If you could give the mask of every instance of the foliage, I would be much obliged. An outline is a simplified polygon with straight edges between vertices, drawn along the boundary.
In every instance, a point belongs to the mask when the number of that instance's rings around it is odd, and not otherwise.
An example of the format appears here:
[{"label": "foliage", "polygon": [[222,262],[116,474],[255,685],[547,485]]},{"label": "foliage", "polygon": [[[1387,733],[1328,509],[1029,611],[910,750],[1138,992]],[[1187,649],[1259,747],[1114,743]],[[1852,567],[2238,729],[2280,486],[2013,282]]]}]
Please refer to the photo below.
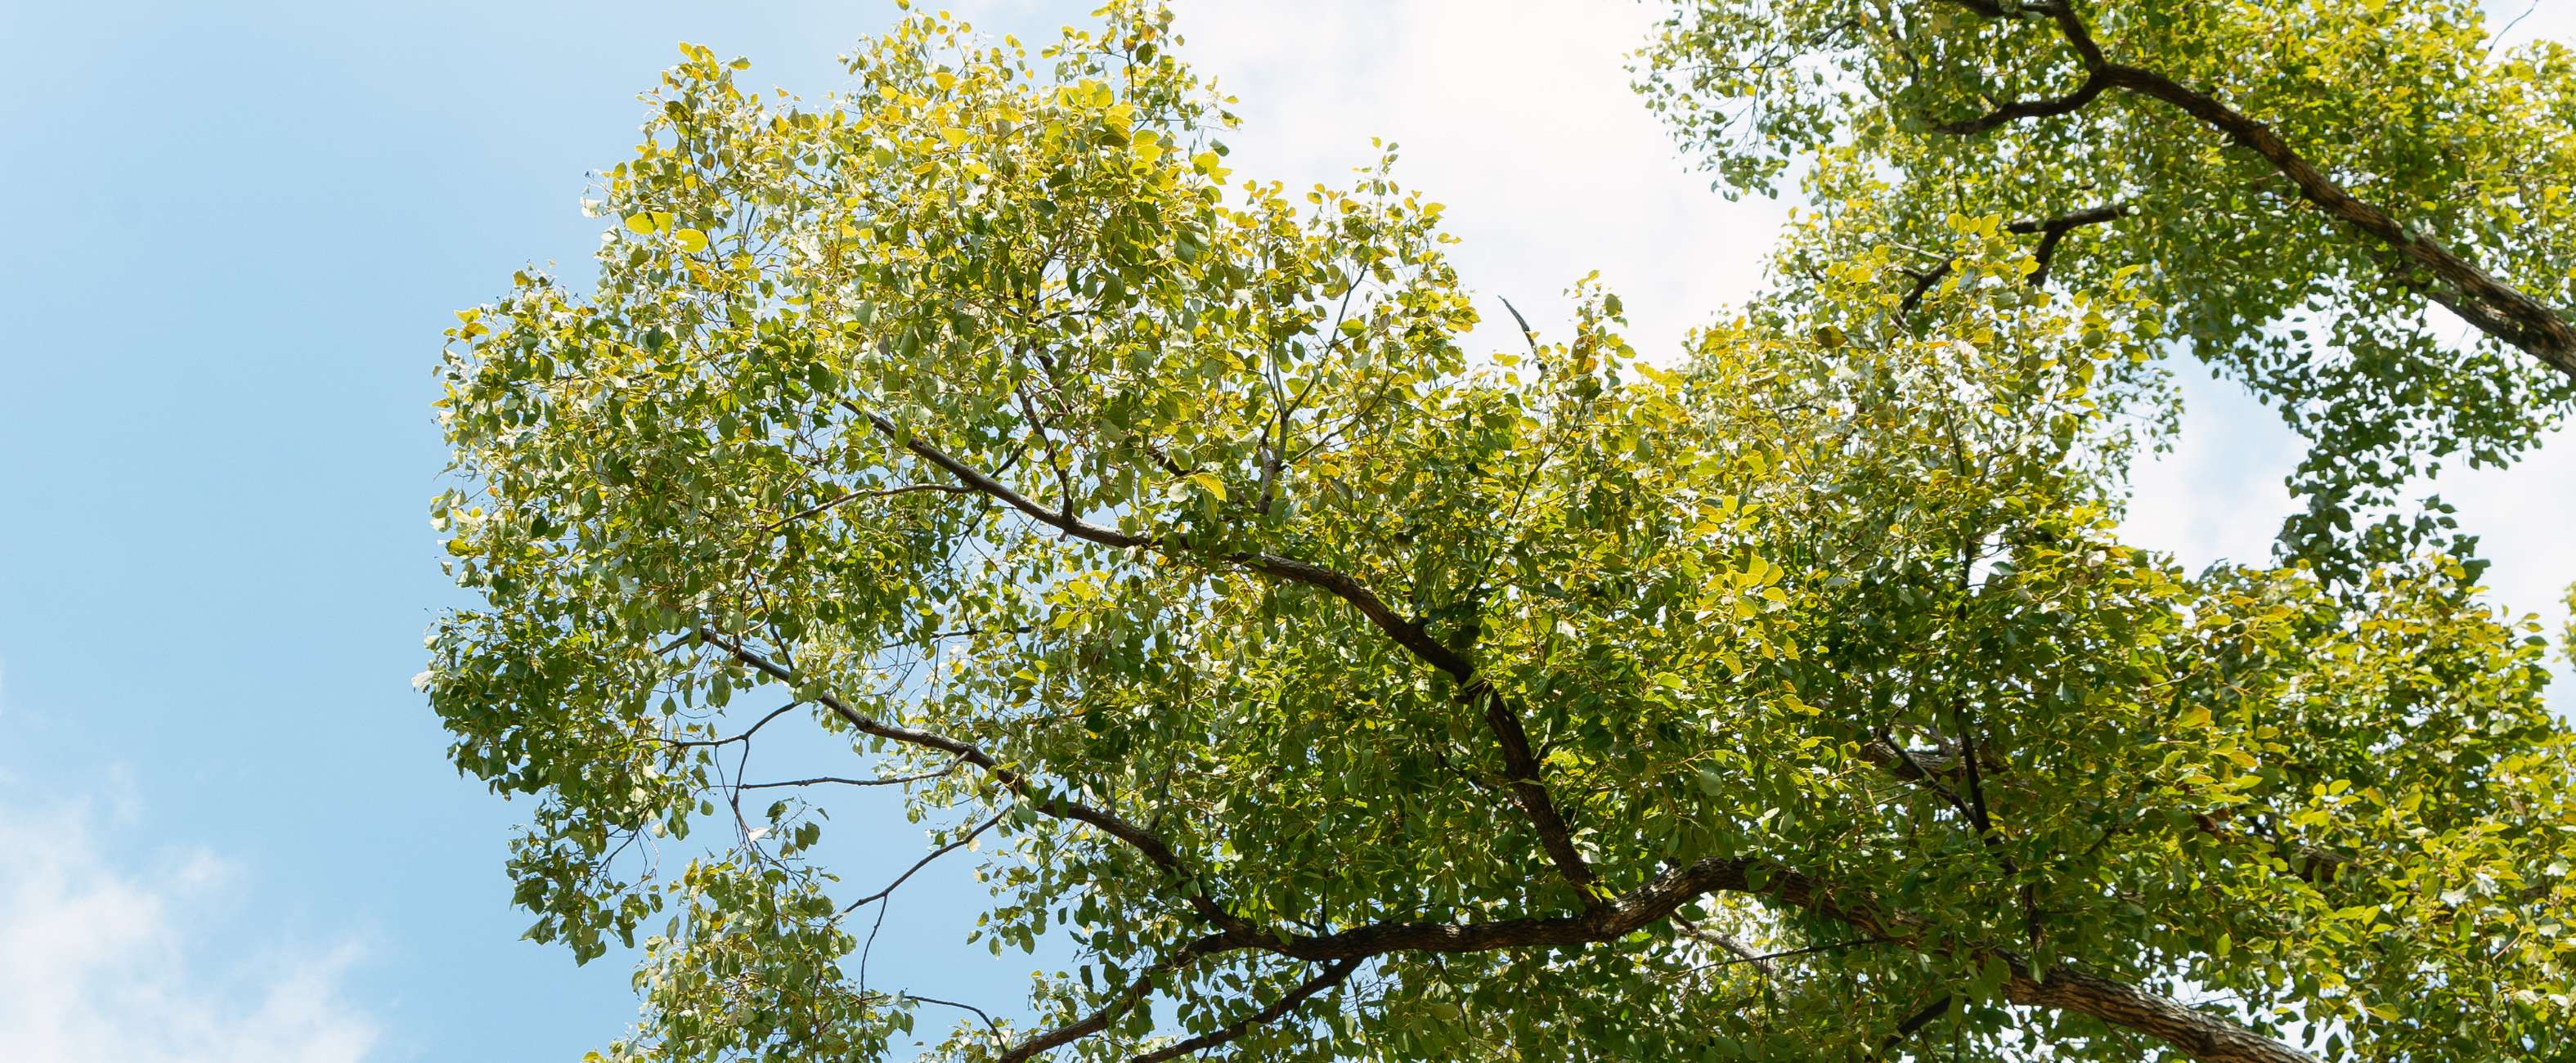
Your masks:
[{"label": "foliage", "polygon": [[[1800,160],[1811,199],[1834,216],[1833,247],[1914,247],[1890,268],[1931,276],[1945,218],[1994,214],[2021,228],[2052,278],[2079,290],[2133,265],[2152,317],[2185,349],[2271,403],[2316,446],[2293,480],[2312,505],[2283,530],[2288,551],[2340,579],[2436,540],[2452,526],[2438,501],[2423,516],[2397,511],[2354,534],[2408,482],[2460,454],[2473,465],[2507,463],[2562,420],[2576,396],[2576,331],[2564,314],[2576,300],[2576,53],[2551,40],[2495,53],[2476,0],[2308,0],[2264,4],[2153,0],[1684,0],[1673,7],[1641,70],[1640,88],[1729,189],[1768,190]],[[2451,341],[2463,319],[2478,330],[2467,347]]]},{"label": "foliage", "polygon": [[[2571,1052],[2576,740],[2540,708],[2546,641],[2477,604],[2466,568],[2437,554],[2371,566],[2341,595],[2305,566],[2187,573],[2114,537],[2127,459],[2171,430],[2172,398],[2154,364],[2180,272],[2082,265],[2061,288],[2027,284],[2039,258],[1993,204],[1856,231],[1822,218],[1786,250],[1783,288],[1696,335],[1681,359],[1643,359],[1619,338],[1620,300],[1587,284],[1570,337],[1472,357],[1458,342],[1474,318],[1429,202],[1395,183],[1392,152],[1342,190],[1226,182],[1224,101],[1177,60],[1167,13],[1124,4],[1034,54],[941,17],[911,17],[849,61],[854,88],[817,106],[749,92],[702,47],[666,75],[636,157],[608,172],[599,211],[616,220],[587,296],[533,272],[449,332],[439,407],[459,484],[435,503],[456,578],[482,600],[437,624],[424,683],[462,769],[536,805],[508,865],[532,931],[586,959],[634,944],[646,1019],[607,1059],[881,1059],[915,1036],[945,1059],[1170,1058],[1222,1045],[1260,1059],[1848,1059],[1941,1046],[1985,1056],[2302,1058],[2274,1036],[2385,1058],[2555,1058]],[[1069,938],[1079,962],[1033,984],[1026,1023],[976,1017],[919,1025],[925,1000],[865,980],[861,923],[916,863],[870,855],[838,878],[825,815],[849,783],[885,784],[943,857],[979,860],[994,897],[978,934],[994,950]],[[839,749],[877,774],[794,781],[742,775],[753,742]],[[1923,247],[1945,270],[1919,292],[1891,275]]]}]

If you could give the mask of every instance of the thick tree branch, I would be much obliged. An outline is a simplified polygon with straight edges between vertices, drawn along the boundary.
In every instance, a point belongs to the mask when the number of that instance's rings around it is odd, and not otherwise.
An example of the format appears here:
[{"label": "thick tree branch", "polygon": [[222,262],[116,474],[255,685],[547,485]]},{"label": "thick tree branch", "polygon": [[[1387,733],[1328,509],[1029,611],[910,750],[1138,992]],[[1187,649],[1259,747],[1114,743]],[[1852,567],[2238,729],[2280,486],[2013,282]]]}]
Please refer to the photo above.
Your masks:
[{"label": "thick tree branch", "polygon": [[[1723,856],[1681,866],[1578,916],[1525,918],[1474,923],[1382,923],[1319,935],[1285,935],[1267,942],[1213,936],[1193,946],[1211,953],[1251,947],[1312,961],[1361,960],[1393,952],[1467,953],[1530,947],[1578,947],[1613,941],[1667,918],[1685,903],[1714,891],[1757,895],[1842,922],[1874,939],[1920,948],[1909,919],[1880,911],[1864,892],[1834,887],[1770,861]],[[2037,975],[2018,954],[2000,950],[1985,954],[2003,961],[2011,973],[2003,991],[2014,1002],[2071,1011],[2163,1040],[2204,1063],[2315,1063],[2312,1057],[2214,1014],[2198,1011],[2125,982],[2061,966]]]},{"label": "thick tree branch", "polygon": [[2113,979],[2096,976],[2061,966],[2035,979],[2024,964],[2013,961],[2013,975],[2004,988],[2006,998],[2016,1003],[2076,1012],[2118,1027],[2158,1038],[2202,1063],[2318,1063],[2314,1056],[2229,1021]]},{"label": "thick tree branch", "polygon": [[1512,799],[1532,823],[1548,855],[1565,879],[1583,891],[1587,905],[1599,905],[1596,875],[1573,843],[1571,828],[1560,815],[1539,775],[1540,769],[1519,716],[1506,700],[1477,676],[1465,688],[1468,703],[1481,706],[1489,730],[1493,733],[1502,752]]},{"label": "thick tree branch", "polygon": [[[1151,975],[1210,954],[1253,948],[1315,962],[1353,963],[1393,952],[1467,953],[1529,947],[1579,947],[1613,941],[1664,920],[1688,902],[1717,891],[1766,897],[1849,925],[1874,939],[1910,945],[1906,920],[1878,912],[1863,894],[1834,887],[1774,863],[1752,858],[1720,857],[1676,867],[1624,894],[1603,900],[1580,915],[1458,923],[1379,923],[1313,936],[1257,928],[1198,892],[1186,898],[1193,910],[1223,929],[1196,940],[1136,979],[1116,999],[1081,1020],[1037,1035],[1004,1053],[1002,1060],[1020,1061],[1100,1031],[1149,990]],[[1999,952],[2012,967],[2007,995],[2019,1002],[2070,1010],[2168,1041],[2206,1063],[2314,1063],[2307,1056],[2235,1025],[2123,983],[2062,968],[2035,977],[2019,958]],[[1188,878],[1182,864],[1162,838],[1111,813],[1041,792],[1025,778],[966,742],[876,721],[826,693],[814,699],[866,734],[950,753],[1017,791],[1043,814],[1085,823],[1122,840],[1178,879]],[[794,683],[792,672],[710,630],[699,636],[780,682]]]},{"label": "thick tree branch", "polygon": [[1954,1004],[1950,994],[1943,994],[1903,1020],[1895,1031],[1882,1041],[1878,1050],[1881,1055],[1886,1054],[1943,1015],[1948,1013]]},{"label": "thick tree branch", "polygon": [[[1478,924],[1380,924],[1317,937],[1292,939],[1276,951],[1311,959],[1369,956],[1392,951],[1467,952],[1530,946],[1576,946],[1613,940],[1669,916],[1682,904],[1704,893],[1726,891],[1759,895],[1841,921],[1870,936],[1897,944],[1914,944],[1906,919],[1876,910],[1864,895],[1833,887],[1770,862],[1739,858],[1711,858],[1675,869],[1581,917],[1510,920]],[[2061,966],[2038,976],[2017,954],[1995,951],[2012,972],[2004,993],[2015,1002],[2071,1011],[2163,1040],[2204,1063],[2315,1063],[2312,1057],[2216,1015],[2198,1011],[2127,983]]]},{"label": "thick tree branch", "polygon": [[1713,892],[1740,892],[1766,896],[1843,921],[1875,934],[1881,922],[1864,907],[1846,907],[1827,886],[1764,860],[1728,857],[1710,858],[1673,868],[1642,885],[1581,914],[1465,923],[1398,922],[1373,924],[1320,935],[1288,935],[1270,949],[1297,958],[1319,961],[1369,957],[1392,952],[1470,953],[1509,948],[1579,946],[1614,940],[1663,920],[1686,903]]}]

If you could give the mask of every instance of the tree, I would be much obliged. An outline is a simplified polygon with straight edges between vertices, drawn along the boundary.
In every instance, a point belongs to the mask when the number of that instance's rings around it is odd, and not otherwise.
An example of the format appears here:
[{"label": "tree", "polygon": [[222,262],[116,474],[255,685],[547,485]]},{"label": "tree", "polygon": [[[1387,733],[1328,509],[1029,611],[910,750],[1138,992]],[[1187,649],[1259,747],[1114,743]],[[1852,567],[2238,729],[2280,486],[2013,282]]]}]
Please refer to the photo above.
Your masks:
[{"label": "tree", "polygon": [[[1813,160],[1809,190],[1840,231],[1824,254],[1877,245],[1912,249],[1892,264],[1925,285],[1945,282],[1938,235],[1950,217],[1996,215],[2033,245],[2036,282],[2085,287],[2132,267],[2152,320],[2193,354],[2270,402],[2317,445],[2294,481],[2312,503],[2284,532],[2294,554],[2341,578],[2431,543],[2450,522],[2389,511],[2352,551],[2356,512],[2385,511],[2404,482],[2463,452],[2473,464],[2506,464],[2564,418],[2576,392],[2576,137],[2576,53],[2553,41],[2495,56],[2475,0],[2229,4],[2055,0],[1689,0],[1671,7],[1639,85],[1729,188],[1768,190],[1791,160]],[[2464,348],[2444,336],[2462,322],[2480,339]],[[2426,316],[2427,303],[2450,311],[2448,323]]]},{"label": "tree", "polygon": [[[1220,1048],[1266,1059],[1860,1059],[1932,1053],[2077,1059],[2564,1058],[2575,1049],[2576,739],[2541,707],[2546,639],[2483,605],[2460,557],[2333,542],[2350,575],[2299,562],[2190,573],[2114,537],[2129,459],[2173,430],[2160,360],[2175,322],[2199,353],[2275,351],[2264,328],[2194,330],[2250,307],[2209,276],[2211,233],[2141,225],[2178,215],[2123,177],[2121,240],[2081,252],[1929,135],[1907,134],[1850,65],[1798,85],[1669,80],[1649,91],[1711,146],[1696,100],[1759,93],[1775,156],[1724,155],[1724,173],[1759,178],[1799,150],[1837,201],[1787,239],[1777,288],[1660,359],[1626,346],[1616,296],[1584,284],[1572,335],[1495,353],[1461,349],[1475,312],[1444,256],[1438,206],[1397,185],[1392,154],[1344,190],[1227,182],[1224,101],[1179,62],[1167,12],[1125,2],[1035,54],[942,17],[912,17],[850,60],[854,89],[819,106],[749,93],[702,47],[664,76],[637,157],[607,173],[600,211],[617,221],[588,296],[531,271],[449,333],[440,410],[460,483],[435,503],[458,580],[482,599],[436,625],[425,685],[462,769],[536,805],[508,865],[538,940],[639,947],[646,1020],[608,1059],[880,1059],[930,1005],[959,1021],[928,1037],[947,1058],[1176,1058]],[[1068,937],[1080,963],[1033,986],[1023,1025],[872,986],[854,959],[873,905],[938,858],[982,860],[990,948]],[[2316,293],[2335,339],[2388,335],[2439,271],[2365,290],[2366,239],[2257,204],[2244,209],[2311,243],[2259,286]],[[1678,12],[1649,80],[1843,12],[1885,28],[1888,4],[1713,5]],[[830,793],[855,785],[894,787],[931,848],[847,885],[828,869]],[[2441,423],[2510,454],[2563,395],[2501,356],[2445,368],[2531,403]],[[848,752],[853,769],[806,780],[745,776],[747,749],[774,741]],[[2286,364],[2265,378],[2317,401],[2431,410]],[[2021,77],[2005,53],[1941,46],[1941,85]],[[1954,14],[1962,40],[2024,42],[2029,4]],[[2567,99],[2561,54],[2503,66]],[[1960,206],[1934,219],[1912,196],[1954,180]],[[2314,16],[2359,38],[2379,22]]]}]

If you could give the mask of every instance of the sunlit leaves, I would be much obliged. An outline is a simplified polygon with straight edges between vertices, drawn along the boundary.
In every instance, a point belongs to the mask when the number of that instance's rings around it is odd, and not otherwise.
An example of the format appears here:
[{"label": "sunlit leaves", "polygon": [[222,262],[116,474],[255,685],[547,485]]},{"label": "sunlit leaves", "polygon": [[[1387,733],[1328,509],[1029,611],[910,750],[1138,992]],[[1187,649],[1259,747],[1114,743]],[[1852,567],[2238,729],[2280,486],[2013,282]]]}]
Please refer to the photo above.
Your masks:
[{"label": "sunlit leaves", "polygon": [[[857,961],[879,892],[920,854],[854,850],[831,818],[896,809],[992,890],[971,945],[1001,953],[1067,942],[1076,961],[1035,977],[1024,1008],[1042,1026],[1104,1016],[1067,1054],[1118,1059],[1236,1023],[1317,970],[1253,946],[1197,955],[1212,910],[1283,932],[1570,917],[1693,860],[1744,858],[1746,882],[1635,932],[1559,948],[1385,953],[1233,1048],[1271,1060],[1857,1058],[1936,998],[1949,1045],[1997,1054],[2044,1038],[2054,1058],[2135,1058],[2137,1046],[2058,1013],[2009,1010],[2018,964],[2229,992],[2259,1029],[2305,1021],[2405,1051],[2545,1032],[2568,1014],[2564,863],[2576,857],[2566,734],[2539,710],[2541,642],[2474,606],[2465,567],[2421,558],[2371,569],[2357,606],[2299,567],[2185,573],[2113,536],[2127,460],[2171,431],[2172,399],[2152,358],[2172,322],[2170,277],[2108,265],[2035,289],[2036,252],[1993,203],[1907,215],[1868,195],[1813,219],[1779,256],[1780,286],[1665,353],[1630,348],[1617,295],[1579,280],[1572,328],[1502,353],[1461,348],[1475,311],[1444,256],[1438,205],[1401,186],[1392,147],[1337,188],[1227,182],[1224,100],[1177,61],[1163,11],[1120,5],[1035,52],[940,17],[911,18],[851,56],[849,91],[815,104],[743,88],[738,64],[691,45],[651,99],[644,144],[603,176],[598,282],[583,293],[531,272],[449,330],[438,405],[456,476],[432,507],[456,580],[479,600],[438,623],[423,681],[464,772],[534,803],[508,865],[534,936],[589,958],[634,949],[646,1020],[615,1060],[990,1058],[1030,1024],[933,1013]],[[1520,805],[1483,696],[1507,704],[1596,884],[1562,876]],[[1879,936],[1785,892],[1809,880],[1889,916]],[[1717,930],[1784,956],[1757,964],[1711,943]],[[837,779],[782,778],[770,764],[821,761]]]},{"label": "sunlit leaves", "polygon": [[[2284,550],[2342,581],[2435,542],[2469,554],[2438,501],[2415,510],[2399,491],[2448,463],[2509,463],[2567,414],[2576,380],[2492,336],[2466,331],[2436,306],[2461,304],[2422,264],[2315,204],[2272,163],[2179,108],[2116,90],[2085,98],[2085,59],[2059,24],[2061,14],[2083,26],[2105,61],[2152,71],[2256,120],[2347,190],[2565,316],[2576,304],[2576,58],[2557,41],[2496,50],[2475,0],[2226,4],[2072,0],[2065,3],[1679,0],[1671,8],[1639,72],[1648,99],[1729,188],[1766,190],[1793,160],[1827,223],[1812,235],[1834,259],[1868,247],[1905,248],[1887,268],[1924,276],[1946,219],[1961,212],[2029,226],[2025,239],[2051,249],[2051,283],[2085,291],[2118,269],[2134,269],[2173,348],[2246,385],[2316,445],[2293,481],[2312,505],[2283,528]],[[2018,104],[2081,103],[1964,134],[1943,128]],[[2042,222],[2117,210],[2037,242]]]}]

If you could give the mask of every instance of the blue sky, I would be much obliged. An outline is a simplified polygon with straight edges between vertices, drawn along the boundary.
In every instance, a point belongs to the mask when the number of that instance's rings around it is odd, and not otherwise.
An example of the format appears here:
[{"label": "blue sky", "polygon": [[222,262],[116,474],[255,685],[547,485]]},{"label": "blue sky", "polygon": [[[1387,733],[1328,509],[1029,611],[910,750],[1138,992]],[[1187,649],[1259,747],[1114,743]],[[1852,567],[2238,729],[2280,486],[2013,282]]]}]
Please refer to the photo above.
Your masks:
[{"label": "blue sky", "polygon": [[[406,680],[421,667],[420,632],[450,602],[424,509],[444,459],[428,409],[438,331],[530,260],[582,275],[601,224],[578,213],[585,173],[625,157],[640,113],[634,98],[687,40],[755,59],[757,79],[817,97],[840,82],[833,56],[892,15],[891,3],[42,4],[0,0],[0,239],[0,850],[0,1057],[28,1060],[575,1060],[632,1021],[626,968],[521,943],[499,864],[514,812],[448,767],[443,734]],[[1369,158],[1373,133],[1405,144],[1404,176],[1448,204],[1469,282],[1558,322],[1563,286],[1597,266],[1628,299],[1641,349],[1653,350],[1753,283],[1778,207],[1717,201],[1627,96],[1618,57],[1642,24],[1635,5],[1546,0],[1282,4],[1185,3],[1189,53],[1245,97],[1237,172],[1317,182]],[[2265,413],[2226,390],[2197,384],[2185,446],[2143,477],[2136,536],[2191,560],[2259,557],[2287,502],[2277,485],[2296,450]],[[2557,542],[2576,521],[2576,445],[2562,439],[2524,468],[2441,484],[2489,538],[2500,599],[2541,610],[2576,571]],[[1031,961],[959,946],[972,899],[955,876],[910,888],[878,956],[919,992],[989,1001],[1017,998]],[[964,5],[987,28],[1040,37],[1088,4]],[[2547,0],[2520,32],[2576,37],[2576,2]]]},{"label": "blue sky", "polygon": [[[51,928],[111,954],[88,978],[92,997],[125,987],[118,934],[138,953],[184,942],[189,969],[164,989],[220,1010],[256,1009],[296,978],[321,979],[310,1050],[334,1059],[333,1021],[373,1035],[372,1059],[576,1059],[633,1019],[626,971],[612,960],[578,970],[563,952],[522,943],[499,868],[511,809],[455,776],[434,720],[405,681],[422,666],[421,630],[454,595],[439,572],[425,506],[444,459],[428,408],[438,335],[455,309],[493,297],[520,263],[558,259],[580,276],[599,227],[577,209],[587,171],[626,156],[641,110],[634,98],[688,39],[760,59],[760,74],[817,93],[838,85],[834,56],[892,13],[879,4],[8,4],[0,6],[0,199],[14,205],[0,266],[0,455],[0,742],[0,821],[23,846],[61,847],[72,899],[127,891],[161,908],[156,920]],[[73,1019],[63,1059],[206,1058],[148,1036],[113,1050]],[[921,949],[933,983],[945,950]]]}]

